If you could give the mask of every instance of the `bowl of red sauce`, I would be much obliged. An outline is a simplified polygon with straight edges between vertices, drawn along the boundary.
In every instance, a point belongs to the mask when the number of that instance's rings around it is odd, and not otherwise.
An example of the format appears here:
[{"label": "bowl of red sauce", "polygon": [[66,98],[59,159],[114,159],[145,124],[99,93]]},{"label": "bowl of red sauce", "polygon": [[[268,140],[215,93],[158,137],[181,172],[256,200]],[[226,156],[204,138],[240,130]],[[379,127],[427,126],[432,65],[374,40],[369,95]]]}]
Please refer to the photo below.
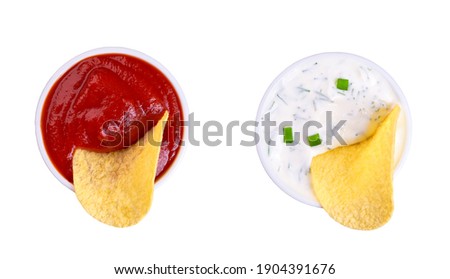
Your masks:
[{"label": "bowl of red sauce", "polygon": [[159,186],[177,164],[185,148],[184,144],[186,135],[184,123],[188,118],[188,107],[181,88],[171,73],[157,61],[148,55],[132,49],[115,47],[106,47],[91,50],[76,56],[59,68],[46,84],[38,103],[35,122],[37,140],[39,149],[45,163],[56,178],[69,189],[74,190],[73,183],[72,161],[75,148],[81,148],[98,152],[110,152],[127,148],[133,144],[157,123],[166,110],[170,113],[165,128],[158,163],[155,186]]}]

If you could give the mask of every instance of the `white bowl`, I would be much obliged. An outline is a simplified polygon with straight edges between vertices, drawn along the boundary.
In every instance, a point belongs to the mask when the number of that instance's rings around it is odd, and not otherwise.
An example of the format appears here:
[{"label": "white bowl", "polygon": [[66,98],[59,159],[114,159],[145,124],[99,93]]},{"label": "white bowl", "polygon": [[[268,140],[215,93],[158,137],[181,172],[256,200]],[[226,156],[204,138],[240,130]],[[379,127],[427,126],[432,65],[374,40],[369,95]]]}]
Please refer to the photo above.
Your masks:
[{"label": "white bowl", "polygon": [[[410,146],[411,138],[411,130],[412,132],[410,110],[407,101],[400,88],[391,76],[379,66],[373,62],[365,58],[353,54],[338,52],[329,52],[314,55],[304,58],[296,62],[291,65],[278,75],[268,88],[259,106],[256,119],[258,123],[263,115],[266,111],[267,105],[274,97],[276,85],[279,85],[281,80],[295,69],[306,62],[309,62],[318,56],[325,55],[337,55],[350,56],[360,61],[380,73],[383,78],[387,81],[392,88],[400,104],[402,111],[398,121],[397,130],[397,136],[401,134],[404,139],[400,144],[396,143],[395,159],[395,170],[397,171],[403,164]],[[321,207],[319,203],[311,198],[301,194],[282,180],[274,169],[270,164],[268,157],[263,154],[267,152],[267,148],[264,144],[264,131],[259,124],[257,129],[260,140],[257,145],[257,151],[261,162],[266,172],[271,179],[280,189],[293,198],[303,203],[314,206]]]},{"label": "white bowl", "polygon": [[[189,112],[187,103],[182,90],[178,83],[171,73],[166,68],[153,58],[141,52],[131,49],[119,47],[102,47],[85,52],[73,58],[67,62],[56,71],[47,83],[41,94],[37,107],[35,121],[35,132],[40,153],[45,163],[54,176],[64,185],[71,190],[74,190],[73,184],[68,181],[60,174],[51,161],[44,146],[41,128],[41,116],[44,103],[50,90],[55,82],[69,69],[75,64],[84,59],[95,55],[112,53],[125,54],[139,58],[149,63],[154,66],[166,76],[174,87],[180,100],[182,107],[184,121],[187,121]],[[178,164],[185,151],[185,141],[187,136],[187,132],[186,128],[184,128],[180,149],[175,160],[164,174],[160,177],[154,187],[158,187],[166,181]]]}]

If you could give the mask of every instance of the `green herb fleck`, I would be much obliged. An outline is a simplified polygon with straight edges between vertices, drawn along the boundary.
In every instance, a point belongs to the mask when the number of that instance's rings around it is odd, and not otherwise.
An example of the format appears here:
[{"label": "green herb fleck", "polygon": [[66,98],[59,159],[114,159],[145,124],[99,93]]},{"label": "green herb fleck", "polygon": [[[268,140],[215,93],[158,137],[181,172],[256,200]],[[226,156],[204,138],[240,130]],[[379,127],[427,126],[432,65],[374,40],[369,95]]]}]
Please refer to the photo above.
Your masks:
[{"label": "green herb fleck", "polygon": [[311,147],[319,145],[323,142],[322,141],[319,134],[318,133],[310,136],[308,136],[308,140],[309,144]]},{"label": "green herb fleck", "polygon": [[287,143],[293,143],[294,139],[293,138],[293,134],[292,127],[284,127],[283,130],[284,138],[284,142]]},{"label": "green herb fleck", "polygon": [[349,82],[349,80],[347,79],[338,78],[336,84],[337,88],[341,90],[348,90]]}]

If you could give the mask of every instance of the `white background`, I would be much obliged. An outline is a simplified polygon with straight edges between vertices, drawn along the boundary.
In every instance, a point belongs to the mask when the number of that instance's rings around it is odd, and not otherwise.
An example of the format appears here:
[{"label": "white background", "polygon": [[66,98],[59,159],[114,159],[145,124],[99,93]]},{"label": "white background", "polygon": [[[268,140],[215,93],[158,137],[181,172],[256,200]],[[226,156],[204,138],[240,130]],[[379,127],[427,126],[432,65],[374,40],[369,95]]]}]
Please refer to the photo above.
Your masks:
[{"label": "white background", "polygon": [[[0,112],[1,116],[0,159],[0,278],[121,278],[114,274],[113,266],[186,265],[233,265],[253,268],[259,263],[335,263],[336,274],[330,278],[445,278],[448,274],[449,246],[450,185],[448,178],[449,138],[448,118],[449,107],[450,59],[448,34],[450,18],[444,1],[118,1],[3,1],[0,5]],[[352,230],[335,223],[323,210],[299,203],[285,194],[274,185],[262,168],[255,149],[241,146],[197,147],[190,146],[175,172],[155,193],[153,207],[144,220],[134,227],[119,229],[102,224],[84,212],[73,193],[54,178],[41,159],[34,135],[34,113],[41,91],[52,74],[69,59],[87,50],[105,46],[121,46],[139,50],[155,58],[171,71],[184,90],[190,109],[199,121],[216,120],[225,123],[232,120],[254,120],[261,97],[272,80],[285,68],[301,58],[324,51],[343,51],[361,55],[380,65],[394,77],[408,99],[412,111],[414,134],[408,159],[395,177],[395,212],[390,222],[382,228],[369,232]],[[235,278],[296,278],[287,276],[235,276]],[[237,142],[243,137],[237,132],[233,140]],[[123,278],[142,278],[151,276],[123,276]],[[183,278],[183,276],[161,276],[158,278]],[[196,137],[201,138],[201,131],[197,129]]]}]

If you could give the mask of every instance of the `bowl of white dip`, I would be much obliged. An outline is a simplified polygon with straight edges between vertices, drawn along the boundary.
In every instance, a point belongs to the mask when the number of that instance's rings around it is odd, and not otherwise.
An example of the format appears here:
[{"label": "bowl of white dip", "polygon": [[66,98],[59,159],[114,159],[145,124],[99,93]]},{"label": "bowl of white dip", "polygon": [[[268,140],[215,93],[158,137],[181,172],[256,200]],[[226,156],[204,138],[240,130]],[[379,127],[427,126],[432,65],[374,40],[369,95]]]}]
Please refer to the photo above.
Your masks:
[{"label": "bowl of white dip", "polygon": [[[259,141],[257,145],[257,151],[263,166],[268,175],[279,188],[295,199],[309,205],[320,207],[310,185],[310,165],[313,157],[337,147],[357,143],[371,136],[379,124],[394,106],[398,105],[401,110],[397,125],[394,161],[396,170],[402,164],[410,144],[411,132],[411,118],[408,104],[400,88],[391,76],[379,66],[368,59],[349,53],[332,52],[313,55],[297,61],[282,72],[269,86],[260,104],[257,115]],[[293,131],[294,142],[285,143],[284,126]],[[320,136],[320,143],[312,144],[308,141],[308,137],[316,137]],[[348,82],[348,86],[338,85],[338,79]]]}]

